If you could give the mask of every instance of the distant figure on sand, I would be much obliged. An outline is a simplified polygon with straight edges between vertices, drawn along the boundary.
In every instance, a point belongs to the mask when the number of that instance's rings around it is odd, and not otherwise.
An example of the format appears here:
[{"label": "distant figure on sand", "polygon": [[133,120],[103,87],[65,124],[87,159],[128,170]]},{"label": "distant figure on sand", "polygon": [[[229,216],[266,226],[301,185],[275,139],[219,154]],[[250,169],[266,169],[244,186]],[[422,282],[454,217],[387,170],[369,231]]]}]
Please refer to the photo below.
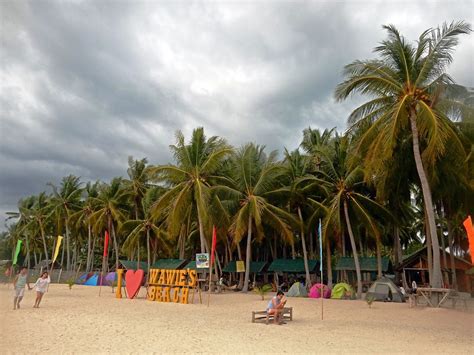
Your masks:
[{"label": "distant figure on sand", "polygon": [[14,310],[18,308],[19,310],[20,306],[20,302],[22,301],[24,294],[25,289],[25,285],[27,285],[29,290],[31,290],[31,288],[29,284],[27,279],[28,277],[28,271],[26,267],[22,267],[20,272],[15,278],[13,283],[14,285]]},{"label": "distant figure on sand", "polygon": [[267,313],[271,315],[274,315],[274,323],[280,325],[285,323],[281,321],[281,316],[283,313],[283,309],[286,303],[287,302],[283,292],[282,291],[278,291],[276,296],[273,297],[269,302],[267,308]]},{"label": "distant figure on sand", "polygon": [[33,287],[37,288],[36,289],[37,296],[35,302],[34,308],[39,308],[40,303],[44,294],[47,290],[48,286],[51,281],[48,272],[44,271],[41,275],[41,276],[36,282]]}]

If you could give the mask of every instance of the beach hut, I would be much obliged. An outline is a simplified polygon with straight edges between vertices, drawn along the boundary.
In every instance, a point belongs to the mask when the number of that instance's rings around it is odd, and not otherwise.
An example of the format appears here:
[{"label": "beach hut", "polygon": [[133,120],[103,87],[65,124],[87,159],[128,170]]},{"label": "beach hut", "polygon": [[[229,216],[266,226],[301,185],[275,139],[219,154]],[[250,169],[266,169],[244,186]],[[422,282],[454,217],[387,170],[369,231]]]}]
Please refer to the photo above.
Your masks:
[{"label": "beach hut", "polygon": [[307,291],[303,285],[299,282],[295,282],[290,288],[287,293],[287,296],[290,297],[307,297],[308,295]]},{"label": "beach hut", "polygon": [[174,270],[181,269],[186,265],[187,261],[184,259],[159,259],[150,267],[153,269],[163,269]]},{"label": "beach hut", "polygon": [[309,297],[312,298],[321,298],[321,291],[323,291],[323,297],[326,298],[330,298],[331,296],[331,289],[326,285],[319,283],[317,283],[312,286],[309,293]]},{"label": "beach hut", "polygon": [[139,261],[141,262],[126,260],[119,260],[120,264],[122,265],[125,270],[135,270],[140,269],[145,271],[146,273],[148,270],[147,262]]},{"label": "beach hut", "polygon": [[389,300],[395,302],[405,302],[405,299],[399,288],[387,277],[381,277],[374,282],[370,287],[366,295],[366,299],[372,298],[376,301],[384,301]]},{"label": "beach hut", "polygon": [[331,299],[338,299],[353,298],[354,294],[354,292],[351,286],[346,283],[337,283],[333,288],[331,294]]},{"label": "beach hut", "polygon": [[[402,262],[396,266],[396,270],[401,273],[402,279],[404,283],[409,288],[413,280],[420,286],[429,285],[428,258],[426,246],[409,255],[404,257]],[[474,295],[474,276],[468,272],[472,267],[472,264],[467,260],[454,255],[453,258],[456,276],[458,291],[470,293]],[[451,258],[449,251],[444,251],[440,247],[440,262],[443,275],[444,283],[449,285],[450,288],[454,288],[452,271]],[[446,258],[443,257],[443,253],[446,253]]]}]

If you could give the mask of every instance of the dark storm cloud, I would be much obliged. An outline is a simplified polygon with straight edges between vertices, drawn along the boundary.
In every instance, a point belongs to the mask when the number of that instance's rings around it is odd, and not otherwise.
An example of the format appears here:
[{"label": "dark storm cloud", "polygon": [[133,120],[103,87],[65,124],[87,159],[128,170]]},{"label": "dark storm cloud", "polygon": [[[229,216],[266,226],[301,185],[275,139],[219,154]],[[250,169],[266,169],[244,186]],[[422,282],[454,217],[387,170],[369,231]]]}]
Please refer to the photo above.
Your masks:
[{"label": "dark storm cloud", "polygon": [[[204,126],[208,135],[222,135],[236,146],[249,140],[264,144],[270,149],[294,148],[298,146],[302,129],[309,126],[344,130],[347,114],[358,102],[358,98],[342,103],[334,103],[333,90],[340,81],[343,66],[355,59],[373,57],[371,50],[385,36],[381,24],[393,23],[412,41],[425,29],[447,21],[464,19],[472,23],[471,1],[445,2],[436,1],[391,3],[380,1],[326,2],[223,3],[74,1],[70,2],[22,1],[2,1],[1,6],[0,119],[0,213],[13,208],[20,197],[46,189],[46,182],[58,183],[62,175],[75,174],[86,180],[105,179],[125,173],[127,156],[146,157],[155,164],[171,160],[168,148],[174,141],[174,132],[180,128],[187,136],[196,126]],[[450,72],[462,85],[473,86],[473,42],[463,39]]]}]

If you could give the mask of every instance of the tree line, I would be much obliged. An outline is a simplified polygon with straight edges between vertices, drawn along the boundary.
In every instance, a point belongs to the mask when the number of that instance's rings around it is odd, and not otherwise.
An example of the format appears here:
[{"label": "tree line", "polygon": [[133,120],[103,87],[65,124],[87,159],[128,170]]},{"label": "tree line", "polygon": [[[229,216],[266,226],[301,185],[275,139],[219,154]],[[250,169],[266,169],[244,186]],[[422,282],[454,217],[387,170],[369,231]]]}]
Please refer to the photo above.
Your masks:
[{"label": "tree line", "polygon": [[[251,260],[273,260],[277,258],[303,257],[307,284],[311,284],[307,260],[316,258],[319,253],[317,239],[320,220],[328,280],[331,285],[333,260],[345,255],[354,257],[357,280],[357,295],[363,291],[359,257],[363,254],[377,256],[378,274],[382,272],[382,255],[390,256],[396,265],[401,261],[403,253],[423,245],[427,245],[430,283],[434,287],[440,287],[443,281],[440,260],[444,251],[450,250],[452,268],[455,254],[459,256],[464,236],[460,222],[474,210],[474,133],[472,101],[469,90],[455,84],[446,72],[459,36],[472,32],[469,24],[457,22],[424,31],[416,43],[409,42],[392,26],[384,26],[388,37],[374,49],[376,59],[354,61],[344,68],[344,81],[335,88],[335,97],[339,102],[354,94],[362,95],[368,99],[350,114],[346,131],[342,134],[333,129],[304,129],[299,147],[292,151],[285,149],[282,157],[255,142],[233,147],[223,137],[207,137],[202,127],[196,128],[188,139],[178,130],[175,144],[170,146],[174,162],[163,165],[151,165],[146,158],[139,160],[129,157],[127,177],[117,177],[108,182],[84,182],[72,175],[63,178],[59,186],[48,184],[49,191],[20,199],[17,211],[8,213],[11,220],[4,242],[12,249],[18,239],[24,240],[25,263],[51,259],[56,235],[64,235],[64,244],[59,260],[68,271],[81,265],[88,271],[98,268],[105,229],[111,238],[111,259],[118,268],[120,258],[146,261],[149,267],[157,257],[193,258],[196,252],[209,252],[212,226],[218,229],[217,267],[232,260],[245,260],[246,266],[242,288],[248,291]],[[449,283],[457,283],[453,272]]]}]

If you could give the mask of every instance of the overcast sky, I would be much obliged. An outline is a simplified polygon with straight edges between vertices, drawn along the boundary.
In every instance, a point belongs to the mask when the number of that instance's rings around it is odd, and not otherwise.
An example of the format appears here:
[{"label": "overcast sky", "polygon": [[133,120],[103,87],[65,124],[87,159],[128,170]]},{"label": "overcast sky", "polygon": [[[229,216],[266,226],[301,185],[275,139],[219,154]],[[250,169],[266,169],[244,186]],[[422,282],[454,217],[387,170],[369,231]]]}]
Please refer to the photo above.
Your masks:
[{"label": "overcast sky", "polygon": [[[344,129],[348,112],[357,105],[355,100],[339,103],[333,101],[333,89],[341,80],[341,68],[350,61],[373,57],[372,50],[385,36],[381,24],[394,24],[409,40],[415,40],[422,31],[446,21],[459,20],[473,21],[473,1],[368,1],[258,2],[217,2],[99,1],[2,1],[0,5],[0,218],[6,211],[14,209],[19,198],[48,189],[46,182],[58,183],[61,177],[70,174],[81,176],[84,181],[102,179],[125,174],[129,154],[137,158],[147,157],[154,164],[170,162],[169,145],[174,143],[174,132],[179,129],[188,137],[193,128],[204,125],[206,135],[221,135],[234,145],[252,141],[265,145],[270,149],[297,148],[305,127]],[[473,87],[474,40],[470,37],[462,38],[449,71],[458,83]]]}]

